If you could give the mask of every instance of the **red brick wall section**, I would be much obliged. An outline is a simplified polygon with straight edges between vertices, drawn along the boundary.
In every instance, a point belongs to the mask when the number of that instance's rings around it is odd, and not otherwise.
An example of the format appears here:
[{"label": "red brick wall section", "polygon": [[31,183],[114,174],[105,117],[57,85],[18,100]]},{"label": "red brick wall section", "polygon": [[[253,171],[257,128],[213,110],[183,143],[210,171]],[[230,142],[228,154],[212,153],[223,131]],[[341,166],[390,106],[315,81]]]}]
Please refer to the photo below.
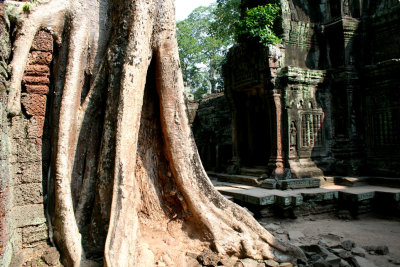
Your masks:
[{"label": "red brick wall section", "polygon": [[50,70],[49,65],[52,59],[53,45],[53,40],[51,35],[47,32],[43,31],[39,31],[35,38],[34,42],[32,46],[28,64],[25,70],[24,76],[22,81],[23,85],[23,91],[21,100],[23,109],[30,118],[28,128],[28,138],[36,138],[36,142],[40,147],[43,133],[44,119],[46,111],[46,106],[47,96],[49,92],[49,82]]}]

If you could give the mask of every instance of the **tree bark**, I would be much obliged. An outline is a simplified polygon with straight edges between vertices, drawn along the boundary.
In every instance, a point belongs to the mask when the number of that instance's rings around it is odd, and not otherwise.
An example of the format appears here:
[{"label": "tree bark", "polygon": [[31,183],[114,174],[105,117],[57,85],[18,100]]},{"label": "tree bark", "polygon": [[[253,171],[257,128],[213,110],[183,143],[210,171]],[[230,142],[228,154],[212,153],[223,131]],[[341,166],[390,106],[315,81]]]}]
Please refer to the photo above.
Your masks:
[{"label": "tree bark", "polygon": [[[14,44],[16,52],[12,61],[13,75],[11,80],[9,109],[10,115],[20,112],[20,86],[25,63],[34,35],[39,28],[51,27],[59,44],[53,69],[55,98],[52,107],[54,130],[52,134],[53,151],[51,176],[53,200],[49,205],[56,242],[61,251],[63,262],[66,266],[84,266],[88,259],[104,255],[104,266],[151,266],[160,261],[179,267],[185,263],[185,252],[199,253],[206,248],[211,248],[221,256],[244,257],[290,261],[303,256],[297,248],[277,241],[242,208],[227,200],[215,190],[201,163],[188,121],[184,97],[184,87],[179,61],[173,0],[69,0],[52,0],[45,4],[36,6],[30,15],[22,18],[20,32]],[[52,21],[48,17],[48,9],[52,7]]]}]

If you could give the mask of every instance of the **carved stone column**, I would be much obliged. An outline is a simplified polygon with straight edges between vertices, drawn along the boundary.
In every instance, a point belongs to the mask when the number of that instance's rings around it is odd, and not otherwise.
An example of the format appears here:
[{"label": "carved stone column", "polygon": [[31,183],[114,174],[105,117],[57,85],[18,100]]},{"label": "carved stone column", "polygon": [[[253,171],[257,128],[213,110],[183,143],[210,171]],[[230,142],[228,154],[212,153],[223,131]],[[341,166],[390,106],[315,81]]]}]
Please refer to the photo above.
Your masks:
[{"label": "carved stone column", "polygon": [[281,95],[278,91],[274,89],[269,96],[270,105],[273,109],[271,115],[271,138],[272,136],[271,145],[271,155],[268,164],[268,168],[270,172],[272,177],[282,178],[284,174],[283,148],[282,141],[282,116],[281,99]]}]

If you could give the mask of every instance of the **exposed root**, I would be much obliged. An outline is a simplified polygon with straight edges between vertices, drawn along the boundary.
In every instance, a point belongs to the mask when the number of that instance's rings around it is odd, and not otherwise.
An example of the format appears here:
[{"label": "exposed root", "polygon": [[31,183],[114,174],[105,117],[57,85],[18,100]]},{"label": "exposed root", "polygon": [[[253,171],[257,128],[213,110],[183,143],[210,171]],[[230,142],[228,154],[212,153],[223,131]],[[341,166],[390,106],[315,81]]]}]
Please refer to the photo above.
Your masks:
[{"label": "exposed root", "polygon": [[21,109],[21,80],[22,80],[30,49],[37,31],[42,27],[48,27],[57,29],[62,27],[63,25],[68,2],[65,0],[53,0],[45,4],[37,6],[31,14],[27,15],[21,14],[21,19],[20,24],[22,25],[18,32],[16,39],[13,45],[14,49],[13,53],[14,55],[10,65],[12,69],[12,76],[10,82],[9,93],[7,107],[8,113],[14,116],[20,113]]},{"label": "exposed root", "polygon": [[[85,197],[72,196],[71,190],[79,190],[73,184],[81,186],[86,193],[96,186],[96,200],[91,226],[93,234],[107,232],[101,227],[106,227],[109,221],[107,236],[104,244],[101,236],[96,246],[104,251],[105,266],[141,266],[150,265],[160,257],[168,258],[161,252],[155,253],[146,243],[151,244],[151,231],[155,229],[174,239],[173,232],[169,228],[178,225],[181,233],[177,238],[186,238],[186,244],[205,245],[213,244],[216,251],[222,255],[286,261],[303,257],[302,253],[294,247],[280,243],[262,227],[243,209],[228,201],[214,189],[200,161],[188,121],[183,91],[183,80],[179,65],[178,50],[176,39],[173,0],[157,1],[142,0],[120,1],[124,8],[129,8],[128,15],[114,14],[110,19],[114,24],[114,34],[126,42],[122,48],[111,47],[119,43],[108,40],[107,30],[96,25],[93,30],[92,23],[107,23],[93,16],[107,13],[107,7],[97,13],[91,10],[92,6],[108,5],[108,1],[64,0],[54,0],[39,6],[24,22],[15,43],[15,54],[11,64],[13,68],[8,107],[9,112],[14,115],[20,112],[21,81],[33,38],[40,27],[60,27],[67,16],[71,27],[63,32],[69,35],[68,52],[65,69],[57,73],[56,84],[62,87],[58,92],[62,93],[55,142],[53,167],[55,207],[53,219],[54,234],[66,266],[80,266],[86,262],[79,229],[83,229],[88,220],[84,210],[91,206],[95,194],[85,193]],[[135,172],[150,169],[140,165],[141,160],[151,165],[153,158],[160,155],[148,153],[150,159],[137,158],[143,101],[147,74],[152,56],[156,64],[155,76],[160,108],[160,120],[165,156],[161,157],[173,174]],[[99,103],[107,102],[100,152],[97,144],[88,144],[79,140],[87,135],[90,140],[98,138],[100,129],[91,129],[90,124]],[[159,228],[144,224],[153,207],[161,207],[161,203],[171,204],[170,208],[162,209],[165,214],[154,218],[163,223]],[[169,215],[178,221],[188,219],[193,229],[202,233],[208,240],[194,236],[194,242],[183,227],[187,222],[176,225]],[[88,94],[81,105],[81,97],[85,71],[96,77]],[[78,165],[75,175],[74,162],[80,150],[85,152],[86,164]],[[160,190],[154,188],[154,181],[173,179]],[[155,190],[146,196],[140,190],[147,187]],[[97,30],[107,35],[103,39],[92,32]],[[103,97],[105,86],[108,86],[107,101]],[[148,199],[154,195],[160,198],[156,202]],[[162,244],[159,250],[168,249],[168,245]],[[107,59],[103,55],[108,44]],[[83,143],[86,149],[76,149]],[[146,208],[138,203],[150,204]],[[147,180],[158,176],[158,180]],[[180,206],[178,213],[175,206]]]}]

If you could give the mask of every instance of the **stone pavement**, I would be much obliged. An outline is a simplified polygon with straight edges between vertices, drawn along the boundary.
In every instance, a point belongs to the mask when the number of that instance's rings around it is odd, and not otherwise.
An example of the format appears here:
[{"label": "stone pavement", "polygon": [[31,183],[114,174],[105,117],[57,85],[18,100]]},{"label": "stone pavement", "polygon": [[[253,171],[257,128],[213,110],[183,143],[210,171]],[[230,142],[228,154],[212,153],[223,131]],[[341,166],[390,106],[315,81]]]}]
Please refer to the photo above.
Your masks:
[{"label": "stone pavement", "polygon": [[318,188],[312,188],[285,190],[269,189],[261,188],[256,186],[225,182],[221,182],[216,180],[211,180],[218,191],[232,200],[247,204],[259,206],[267,206],[275,204],[283,207],[298,206],[306,202],[332,201],[343,206],[351,207],[363,203],[384,203],[385,206],[396,205],[400,202],[400,188],[387,187],[371,185],[363,185],[352,187],[327,183]]}]

